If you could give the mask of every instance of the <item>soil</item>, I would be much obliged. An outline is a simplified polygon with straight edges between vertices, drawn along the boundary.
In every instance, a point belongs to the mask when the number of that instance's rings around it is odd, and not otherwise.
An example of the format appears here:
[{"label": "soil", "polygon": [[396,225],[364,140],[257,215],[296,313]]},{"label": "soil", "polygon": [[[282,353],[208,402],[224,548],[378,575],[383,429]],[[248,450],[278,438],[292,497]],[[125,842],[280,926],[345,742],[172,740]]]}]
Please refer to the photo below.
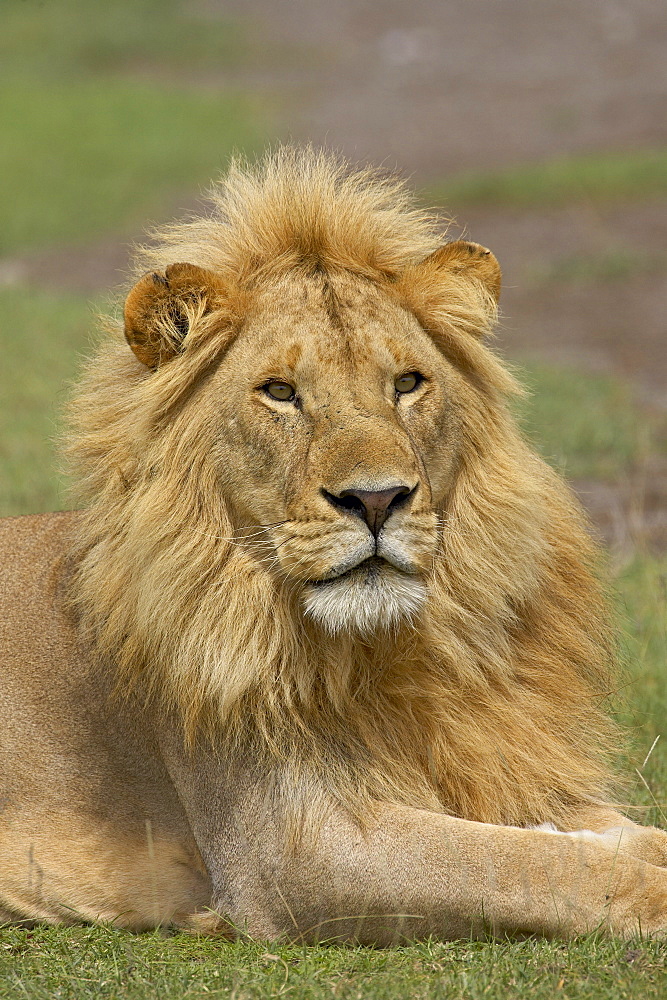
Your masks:
[{"label": "soil", "polygon": [[[234,85],[255,91],[274,107],[279,135],[336,147],[355,160],[370,160],[412,175],[418,185],[467,169],[488,170],[565,154],[665,147],[667,138],[667,8],[654,0],[539,0],[309,0],[308,4],[267,0],[197,0],[203,17],[237,17],[247,26],[249,50],[243,65],[222,70],[213,85]],[[513,210],[485,208],[458,214],[456,205],[447,206],[470,237],[494,249],[505,271],[500,348],[510,357],[543,359],[594,372],[609,372],[630,380],[651,424],[667,409],[667,204],[642,199],[601,209],[579,204],[560,209]],[[667,547],[667,457],[657,448],[630,482],[576,484],[598,527],[615,547],[639,543]],[[42,283],[91,291],[117,285],[126,263],[128,246],[109,239],[89,247],[64,248],[6,263],[0,281],[26,277]]]}]

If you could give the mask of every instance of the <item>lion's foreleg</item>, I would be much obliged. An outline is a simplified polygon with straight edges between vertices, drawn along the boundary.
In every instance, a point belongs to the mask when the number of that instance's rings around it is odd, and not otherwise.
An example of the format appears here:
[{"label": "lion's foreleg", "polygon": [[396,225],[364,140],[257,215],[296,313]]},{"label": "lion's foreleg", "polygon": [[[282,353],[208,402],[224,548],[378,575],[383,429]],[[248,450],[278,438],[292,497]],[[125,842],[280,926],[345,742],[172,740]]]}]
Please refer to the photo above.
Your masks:
[{"label": "lion's foreleg", "polygon": [[299,940],[343,939],[383,944],[429,935],[447,939],[487,933],[538,933],[550,936],[571,936],[601,927],[626,936],[639,931],[650,933],[667,929],[667,872],[618,850],[612,838],[593,834],[579,835],[487,825],[402,807],[382,806],[374,827],[363,834],[342,814],[331,815],[322,826],[315,840],[263,866],[261,898],[237,897],[238,910],[234,918],[252,934],[284,934]]}]

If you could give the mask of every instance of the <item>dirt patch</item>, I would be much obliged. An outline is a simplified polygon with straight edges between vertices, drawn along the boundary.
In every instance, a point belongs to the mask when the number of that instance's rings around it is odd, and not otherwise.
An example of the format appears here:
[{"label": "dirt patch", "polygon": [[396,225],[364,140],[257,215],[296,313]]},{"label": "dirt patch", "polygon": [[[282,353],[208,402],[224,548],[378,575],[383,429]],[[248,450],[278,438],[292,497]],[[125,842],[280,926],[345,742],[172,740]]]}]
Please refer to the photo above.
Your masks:
[{"label": "dirt patch", "polygon": [[0,260],[0,285],[24,283],[86,294],[91,294],[114,289],[126,280],[131,253],[131,244],[139,240],[142,234],[138,234],[135,240],[120,240],[116,237],[106,238],[85,246],[61,246],[45,251],[34,252],[17,258]]},{"label": "dirt patch", "polygon": [[575,480],[572,485],[588,513],[596,529],[617,562],[622,563],[629,559],[635,551],[667,552],[667,506],[664,501],[667,496],[667,462],[662,462],[649,474],[644,470],[629,477],[624,482],[604,483],[594,480]]},{"label": "dirt patch", "polygon": [[296,137],[328,142],[354,156],[439,178],[450,171],[542,159],[563,152],[636,148],[655,145],[667,139],[664,109],[667,90],[667,15],[656,0],[599,0],[585,5],[576,0],[445,0],[382,0],[312,0],[307,4],[277,4],[271,0],[200,0],[200,8],[212,16],[234,13],[253,24],[256,35],[287,53],[282,61],[242,68],[247,82],[270,88],[281,97],[287,93],[285,124]]}]

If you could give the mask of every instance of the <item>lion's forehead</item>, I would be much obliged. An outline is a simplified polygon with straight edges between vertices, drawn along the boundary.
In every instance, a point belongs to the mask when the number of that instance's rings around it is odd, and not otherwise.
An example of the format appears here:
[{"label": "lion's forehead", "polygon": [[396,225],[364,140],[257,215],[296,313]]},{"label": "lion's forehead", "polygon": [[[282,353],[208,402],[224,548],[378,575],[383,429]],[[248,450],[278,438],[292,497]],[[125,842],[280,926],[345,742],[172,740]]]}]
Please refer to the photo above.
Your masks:
[{"label": "lion's forehead", "polygon": [[265,353],[274,354],[290,369],[313,360],[323,371],[333,364],[370,362],[399,363],[403,355],[418,348],[428,351],[429,343],[416,319],[386,291],[370,282],[350,275],[332,277],[321,275],[292,277],[260,291],[246,329],[249,338]]}]

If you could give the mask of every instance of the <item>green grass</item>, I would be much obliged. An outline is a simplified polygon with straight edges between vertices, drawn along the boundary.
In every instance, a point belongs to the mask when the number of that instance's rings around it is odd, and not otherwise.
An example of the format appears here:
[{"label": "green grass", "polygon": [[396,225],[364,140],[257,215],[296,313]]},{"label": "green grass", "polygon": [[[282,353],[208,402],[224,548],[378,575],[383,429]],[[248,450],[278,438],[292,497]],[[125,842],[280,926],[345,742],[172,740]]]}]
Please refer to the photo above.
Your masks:
[{"label": "green grass", "polygon": [[528,164],[491,172],[468,172],[428,187],[428,197],[440,204],[459,207],[481,205],[523,208],[537,207],[541,209],[584,202],[588,204],[659,197],[667,193],[667,149],[660,148],[633,152],[605,153],[556,158],[542,163]]},{"label": "green grass", "polygon": [[178,1000],[209,997],[260,1000],[280,996],[318,1000],[322,998],[367,998],[467,1000],[505,1000],[514,996],[550,1000],[555,996],[580,1000],[663,997],[667,991],[667,972],[662,946],[655,943],[626,943],[589,937],[567,945],[536,940],[519,942],[425,943],[378,951],[363,948],[270,946],[242,943],[233,944],[153,934],[134,936],[109,928],[6,930],[0,938],[0,998],[86,998]]},{"label": "green grass", "polygon": [[0,90],[0,133],[5,137],[0,152],[0,171],[5,191],[13,194],[0,200],[0,256],[63,241],[73,243],[111,233],[123,234],[140,229],[147,220],[159,218],[172,209],[181,194],[207,184],[211,177],[221,172],[231,151],[242,148],[249,152],[259,147],[261,131],[257,104],[240,95],[181,91],[170,86],[135,82],[94,80],[83,83],[55,84],[49,87],[28,83]]},{"label": "green grass", "polygon": [[94,319],[93,306],[81,297],[52,293],[24,287],[0,289],[0,314],[4,317],[0,332],[0,351],[3,360],[0,373],[0,515],[39,512],[61,508],[66,505],[62,495],[62,479],[59,475],[56,442],[60,425],[59,420],[82,353],[86,351]]},{"label": "green grass", "polygon": [[64,242],[79,242],[109,234],[133,234],[149,220],[170,214],[185,191],[189,197],[223,169],[232,150],[257,151],[267,137],[260,101],[232,92],[224,83],[224,69],[245,56],[243,33],[237,24],[196,13],[196,6],[173,0],[118,0],[92,8],[88,0],[3,0],[0,39],[0,171],[3,181],[3,197],[0,201],[0,257]]},{"label": "green grass", "polygon": [[657,415],[651,420],[634,404],[631,390],[628,385],[614,377],[594,376],[573,369],[537,365],[525,366],[518,375],[530,393],[528,399],[520,401],[517,410],[528,437],[550,464],[570,478],[586,478],[614,481],[627,476],[662,434],[664,422]]},{"label": "green grass", "polygon": [[664,728],[667,717],[667,559],[655,559],[637,555],[620,573],[615,586],[619,607],[619,627],[623,660],[625,664],[625,683],[622,691],[620,719],[630,733],[634,751],[629,762],[628,771],[632,782],[629,803],[638,810],[634,817],[640,822],[651,823],[667,829],[667,735]]},{"label": "green grass", "polygon": [[2,31],[0,35],[0,81],[22,79],[39,80],[49,87],[56,80],[77,80],[120,75],[189,82],[210,78],[211,73],[224,71],[225,66],[236,65],[246,57],[248,43],[242,24],[200,4],[181,0],[119,0],[92,7],[89,0],[2,0]]}]

